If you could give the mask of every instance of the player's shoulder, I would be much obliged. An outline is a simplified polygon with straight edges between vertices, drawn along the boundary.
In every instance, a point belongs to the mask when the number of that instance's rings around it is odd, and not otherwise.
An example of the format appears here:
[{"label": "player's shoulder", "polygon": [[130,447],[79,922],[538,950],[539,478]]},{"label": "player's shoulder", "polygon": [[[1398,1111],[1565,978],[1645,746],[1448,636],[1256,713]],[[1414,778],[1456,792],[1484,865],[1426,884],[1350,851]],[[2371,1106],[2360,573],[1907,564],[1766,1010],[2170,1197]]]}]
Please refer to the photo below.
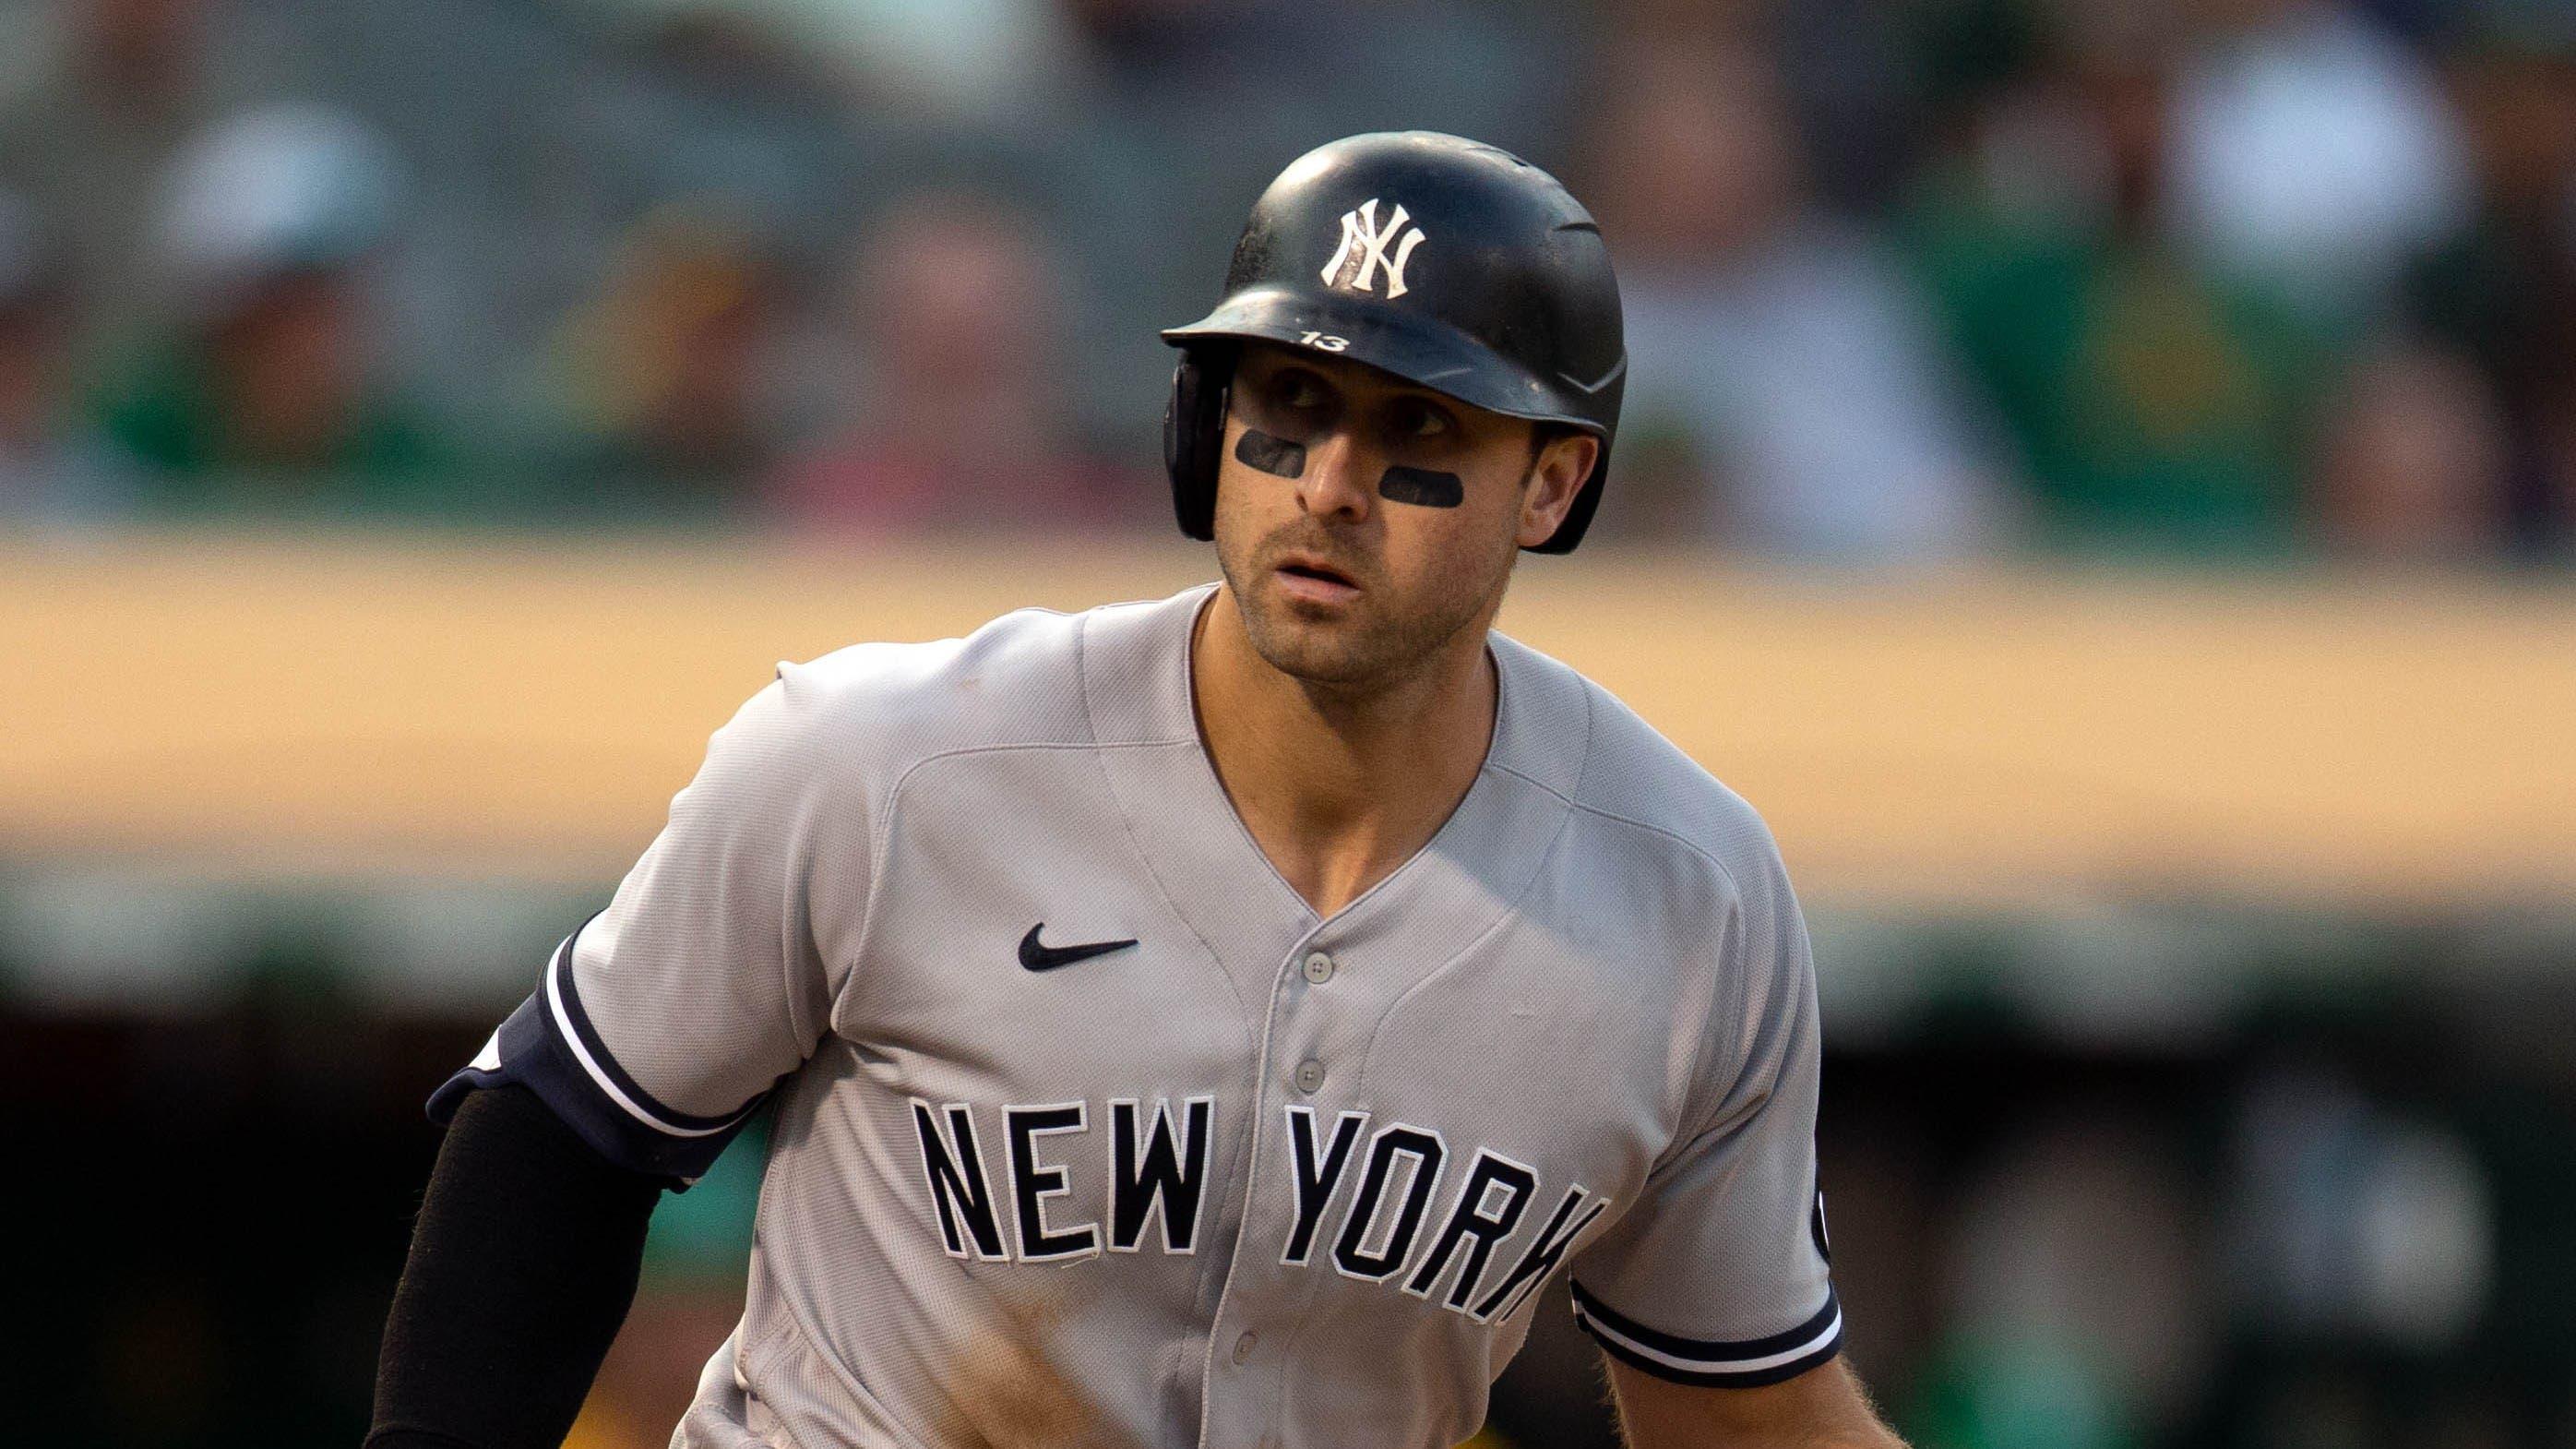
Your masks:
[{"label": "player's shoulder", "polygon": [[1606,688],[1561,661],[1497,635],[1497,647],[1514,650],[1524,676],[1546,693],[1581,705],[1582,727],[1553,731],[1561,748],[1575,753],[1562,767],[1568,801],[1593,829],[1616,833],[1698,858],[1715,868],[1730,884],[1778,876],[1782,869],[1776,840],[1756,808]]},{"label": "player's shoulder", "polygon": [[1031,607],[1005,613],[963,636],[923,642],[854,643],[805,662],[779,662],[775,690],[782,725],[827,743],[852,761],[899,768],[921,757],[958,749],[1050,742],[1078,743],[1086,737],[1080,673],[1080,638],[1085,615]]},{"label": "player's shoulder", "polygon": [[1106,679],[1114,688],[1185,643],[1200,589],[1166,599],[1108,604],[1073,613],[1031,607],[1001,615],[964,636],[924,642],[856,643],[804,662],[780,662],[774,683],[745,712],[762,714],[765,728],[794,754],[800,745],[822,752],[838,772],[885,776],[935,756],[982,749],[1040,746],[1082,747],[1098,742],[1097,698]]}]

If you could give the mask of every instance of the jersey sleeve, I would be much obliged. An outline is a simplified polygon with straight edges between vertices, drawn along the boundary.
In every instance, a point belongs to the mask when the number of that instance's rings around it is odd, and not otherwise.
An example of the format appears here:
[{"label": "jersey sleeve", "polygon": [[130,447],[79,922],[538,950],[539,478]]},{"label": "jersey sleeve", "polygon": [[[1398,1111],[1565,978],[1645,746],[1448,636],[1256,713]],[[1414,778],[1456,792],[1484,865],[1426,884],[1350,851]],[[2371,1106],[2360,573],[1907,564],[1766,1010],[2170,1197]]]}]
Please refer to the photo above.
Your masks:
[{"label": "jersey sleeve", "polygon": [[1647,1373],[1683,1383],[1751,1388],[1792,1377],[1835,1356],[1842,1341],[1842,1313],[1831,1283],[1814,1150],[1820,1045],[1812,958],[1803,921],[1775,852],[1755,879],[1740,879],[1737,905],[1715,929],[1721,957],[1718,1001],[1701,1054],[1700,1107],[1684,1119],[1691,1124],[1646,1179],[1639,1201],[1573,1264],[1572,1292],[1577,1320],[1613,1356]]},{"label": "jersey sleeve", "polygon": [[432,1095],[429,1115],[444,1124],[469,1091],[504,1082],[524,1083],[608,1160],[642,1173],[691,1182],[708,1167],[781,1078],[797,1069],[822,1040],[837,985],[834,944],[855,941],[871,872],[866,814],[826,712],[796,665],[782,664],[778,676],[712,736],[701,770],[673,799],[666,825],[618,886],[608,906],[562,940],[546,961],[536,988],[469,1063]]}]

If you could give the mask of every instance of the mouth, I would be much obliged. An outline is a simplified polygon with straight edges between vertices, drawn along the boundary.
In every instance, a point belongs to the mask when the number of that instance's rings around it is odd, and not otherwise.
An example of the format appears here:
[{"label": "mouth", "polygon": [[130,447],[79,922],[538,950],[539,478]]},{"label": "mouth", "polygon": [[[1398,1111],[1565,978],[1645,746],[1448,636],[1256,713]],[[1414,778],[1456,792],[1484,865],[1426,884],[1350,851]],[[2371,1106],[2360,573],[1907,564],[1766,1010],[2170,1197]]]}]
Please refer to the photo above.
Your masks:
[{"label": "mouth", "polygon": [[1295,599],[1317,603],[1340,603],[1356,597],[1363,591],[1351,576],[1313,556],[1304,554],[1290,554],[1276,565],[1274,571],[1284,593]]}]

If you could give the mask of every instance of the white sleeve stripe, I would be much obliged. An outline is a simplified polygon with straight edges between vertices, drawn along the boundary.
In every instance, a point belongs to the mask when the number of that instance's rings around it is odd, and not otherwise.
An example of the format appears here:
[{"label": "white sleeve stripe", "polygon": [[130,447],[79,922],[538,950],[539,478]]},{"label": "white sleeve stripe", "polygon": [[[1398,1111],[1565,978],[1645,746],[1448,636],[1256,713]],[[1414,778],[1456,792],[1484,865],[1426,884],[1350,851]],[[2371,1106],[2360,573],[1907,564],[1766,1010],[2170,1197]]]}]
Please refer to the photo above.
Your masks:
[{"label": "white sleeve stripe", "polygon": [[1839,1306],[1820,1330],[1806,1341],[1780,1351],[1752,1358],[1736,1359],[1679,1356],[1646,1344],[1609,1326],[1598,1316],[1586,1312],[1579,1301],[1574,1305],[1578,1322],[1590,1332],[1638,1356],[1683,1372],[1754,1372],[1789,1363],[1826,1345],[1840,1332],[1842,1321]]},{"label": "white sleeve stripe", "polygon": [[600,1090],[633,1118],[652,1129],[669,1136],[696,1138],[716,1135],[731,1128],[749,1109],[714,1126],[694,1128],[671,1123],[633,1099],[594,1058],[566,1012],[558,973],[571,970],[571,936],[557,952],[544,978],[549,1014],[558,1034]]}]

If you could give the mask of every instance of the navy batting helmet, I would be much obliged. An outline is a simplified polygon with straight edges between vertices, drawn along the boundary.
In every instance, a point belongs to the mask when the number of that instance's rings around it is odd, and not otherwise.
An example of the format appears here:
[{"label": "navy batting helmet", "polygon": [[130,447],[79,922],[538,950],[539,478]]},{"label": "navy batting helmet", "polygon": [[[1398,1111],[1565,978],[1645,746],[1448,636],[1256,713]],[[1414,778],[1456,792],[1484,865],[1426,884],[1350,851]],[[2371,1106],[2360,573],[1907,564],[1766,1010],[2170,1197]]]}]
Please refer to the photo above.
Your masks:
[{"label": "navy batting helmet", "polygon": [[1324,145],[1293,162],[1258,199],[1233,253],[1221,302],[1206,318],[1160,334],[1182,352],[1165,421],[1165,452],[1180,527],[1191,538],[1210,539],[1228,390],[1237,346],[1246,338],[1316,348],[1367,364],[1477,408],[1589,432],[1601,440],[1601,456],[1556,532],[1534,551],[1565,554],[1578,544],[1598,506],[1627,370],[1618,289],[1594,218],[1552,176],[1507,152],[1459,137],[1417,131],[1357,135]]}]

